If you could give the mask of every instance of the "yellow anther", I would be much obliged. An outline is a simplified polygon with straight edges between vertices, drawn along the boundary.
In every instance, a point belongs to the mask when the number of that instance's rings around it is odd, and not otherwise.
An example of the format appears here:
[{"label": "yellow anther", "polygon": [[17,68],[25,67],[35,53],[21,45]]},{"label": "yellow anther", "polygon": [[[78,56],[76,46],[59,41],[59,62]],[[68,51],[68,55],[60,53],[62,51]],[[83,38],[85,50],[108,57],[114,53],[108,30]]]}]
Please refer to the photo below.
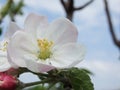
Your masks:
[{"label": "yellow anther", "polygon": [[38,57],[39,58],[44,60],[48,58],[50,58],[51,53],[52,55],[50,48],[51,50],[52,45],[53,47],[53,42],[51,41],[46,40],[48,39],[39,39],[37,40],[38,44],[38,47],[39,45],[40,51]]},{"label": "yellow anther", "polygon": [[7,49],[8,42],[6,40],[6,43],[5,41],[0,49],[0,51],[1,49],[4,53]]}]

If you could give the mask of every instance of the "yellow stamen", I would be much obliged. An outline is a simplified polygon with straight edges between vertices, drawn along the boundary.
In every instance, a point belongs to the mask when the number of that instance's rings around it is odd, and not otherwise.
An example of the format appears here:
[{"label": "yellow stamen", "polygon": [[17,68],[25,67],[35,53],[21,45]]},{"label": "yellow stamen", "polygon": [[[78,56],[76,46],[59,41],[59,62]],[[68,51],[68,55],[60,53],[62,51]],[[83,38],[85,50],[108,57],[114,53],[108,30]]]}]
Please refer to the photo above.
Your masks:
[{"label": "yellow stamen", "polygon": [[50,48],[51,50],[52,45],[53,47],[53,42],[51,41],[46,40],[48,39],[39,39],[37,40],[38,44],[38,47],[39,45],[40,51],[38,57],[39,58],[44,60],[48,58],[50,58],[51,54],[52,54]]},{"label": "yellow stamen", "polygon": [[1,47],[0,50],[2,50],[4,53],[7,49],[8,42],[7,41],[3,43],[5,44],[2,45],[2,49]]}]

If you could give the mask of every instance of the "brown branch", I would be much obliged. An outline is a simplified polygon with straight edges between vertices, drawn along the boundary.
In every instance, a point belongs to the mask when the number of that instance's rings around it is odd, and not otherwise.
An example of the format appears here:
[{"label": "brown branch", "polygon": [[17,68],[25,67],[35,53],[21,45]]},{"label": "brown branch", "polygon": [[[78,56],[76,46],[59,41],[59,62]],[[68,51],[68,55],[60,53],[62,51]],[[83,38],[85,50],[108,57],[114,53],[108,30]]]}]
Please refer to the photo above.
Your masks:
[{"label": "brown branch", "polygon": [[68,4],[65,2],[63,1],[65,0],[60,0],[62,5],[63,5],[65,11],[67,12],[67,10],[68,6],[67,8]]},{"label": "brown branch", "polygon": [[91,0],[84,5],[77,8],[74,6],[74,0],[70,0],[64,1],[65,0],[60,0],[62,5],[63,5],[64,9],[66,13],[66,17],[70,20],[72,21],[73,16],[74,12],[74,11],[83,9],[84,8],[94,1],[95,0]]},{"label": "brown branch", "polygon": [[60,0],[62,5],[63,5],[64,9],[66,13],[66,17],[70,20],[72,21],[73,14],[74,10],[73,9],[74,1],[73,0],[69,0],[65,1],[64,0]]},{"label": "brown branch", "polygon": [[115,44],[119,49],[120,47],[120,41],[118,40],[117,40],[114,30],[111,18],[108,4],[107,0],[104,0],[105,7],[106,15],[108,20],[109,28],[112,38]]},{"label": "brown branch", "polygon": [[74,10],[79,10],[83,9],[93,2],[95,0],[91,0],[82,6],[78,7],[74,7]]},{"label": "brown branch", "polygon": [[74,4],[73,0],[69,0],[65,2],[64,0],[60,0],[62,5],[63,5],[64,8],[66,12],[72,11],[71,10],[69,10],[73,8],[73,4]]},{"label": "brown branch", "polygon": [[66,2],[65,4],[64,0],[60,0],[62,5],[64,6],[65,9],[66,7]]}]

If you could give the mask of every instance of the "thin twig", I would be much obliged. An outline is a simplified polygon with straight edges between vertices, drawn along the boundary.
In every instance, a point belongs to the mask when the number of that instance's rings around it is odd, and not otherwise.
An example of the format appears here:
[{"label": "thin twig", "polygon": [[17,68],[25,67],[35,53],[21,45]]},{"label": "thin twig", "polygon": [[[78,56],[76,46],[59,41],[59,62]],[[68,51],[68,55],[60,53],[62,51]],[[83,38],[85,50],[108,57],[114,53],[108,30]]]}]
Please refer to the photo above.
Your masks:
[{"label": "thin twig", "polygon": [[120,47],[120,41],[118,40],[117,39],[116,35],[115,34],[112,22],[111,18],[108,4],[107,0],[104,0],[105,7],[106,15],[108,20],[109,28],[112,38],[115,44],[119,49]]},{"label": "thin twig", "polygon": [[39,81],[28,83],[24,83],[20,82],[19,84],[19,88],[22,89],[27,87],[36,85],[40,84],[44,84],[50,82],[52,80],[50,79],[44,79],[46,80]]},{"label": "thin twig", "polygon": [[86,3],[82,6],[78,7],[74,7],[74,10],[79,10],[83,9],[93,2],[95,0],[90,0],[90,1]]},{"label": "thin twig", "polygon": [[74,2],[74,0],[70,0],[64,1],[65,0],[60,0],[62,5],[63,5],[64,9],[66,13],[66,17],[70,20],[72,21],[74,12],[78,10],[81,10],[86,7],[95,0],[91,0],[82,6],[78,7],[75,7]]}]

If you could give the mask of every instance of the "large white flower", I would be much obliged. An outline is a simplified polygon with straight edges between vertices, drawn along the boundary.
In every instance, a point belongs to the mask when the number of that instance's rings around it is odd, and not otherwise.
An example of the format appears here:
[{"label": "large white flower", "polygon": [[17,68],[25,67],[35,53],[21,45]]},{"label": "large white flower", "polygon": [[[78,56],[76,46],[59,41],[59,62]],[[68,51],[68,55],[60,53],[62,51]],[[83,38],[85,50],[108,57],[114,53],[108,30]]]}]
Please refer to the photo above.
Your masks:
[{"label": "large white flower", "polygon": [[10,43],[8,45],[8,52],[11,59],[14,63],[21,67],[26,67],[30,70],[34,72],[45,72],[55,68],[67,68],[72,67],[77,64],[83,59],[84,55],[84,49],[82,45],[76,43],[78,35],[77,29],[76,28],[69,20],[64,18],[60,18],[56,20],[49,24],[44,16],[40,16],[35,14],[29,14],[25,22],[25,24],[24,31],[19,31],[14,34],[12,38]]},{"label": "large white flower", "polygon": [[[20,30],[20,29],[14,22],[10,22],[10,24],[8,28],[8,30],[5,34],[5,35],[4,39],[0,42],[0,72],[3,72],[11,68],[12,66],[9,64],[7,56],[7,46],[9,42],[12,35],[18,30]],[[15,67],[16,69],[16,65],[15,65],[11,62],[14,68]]]}]

